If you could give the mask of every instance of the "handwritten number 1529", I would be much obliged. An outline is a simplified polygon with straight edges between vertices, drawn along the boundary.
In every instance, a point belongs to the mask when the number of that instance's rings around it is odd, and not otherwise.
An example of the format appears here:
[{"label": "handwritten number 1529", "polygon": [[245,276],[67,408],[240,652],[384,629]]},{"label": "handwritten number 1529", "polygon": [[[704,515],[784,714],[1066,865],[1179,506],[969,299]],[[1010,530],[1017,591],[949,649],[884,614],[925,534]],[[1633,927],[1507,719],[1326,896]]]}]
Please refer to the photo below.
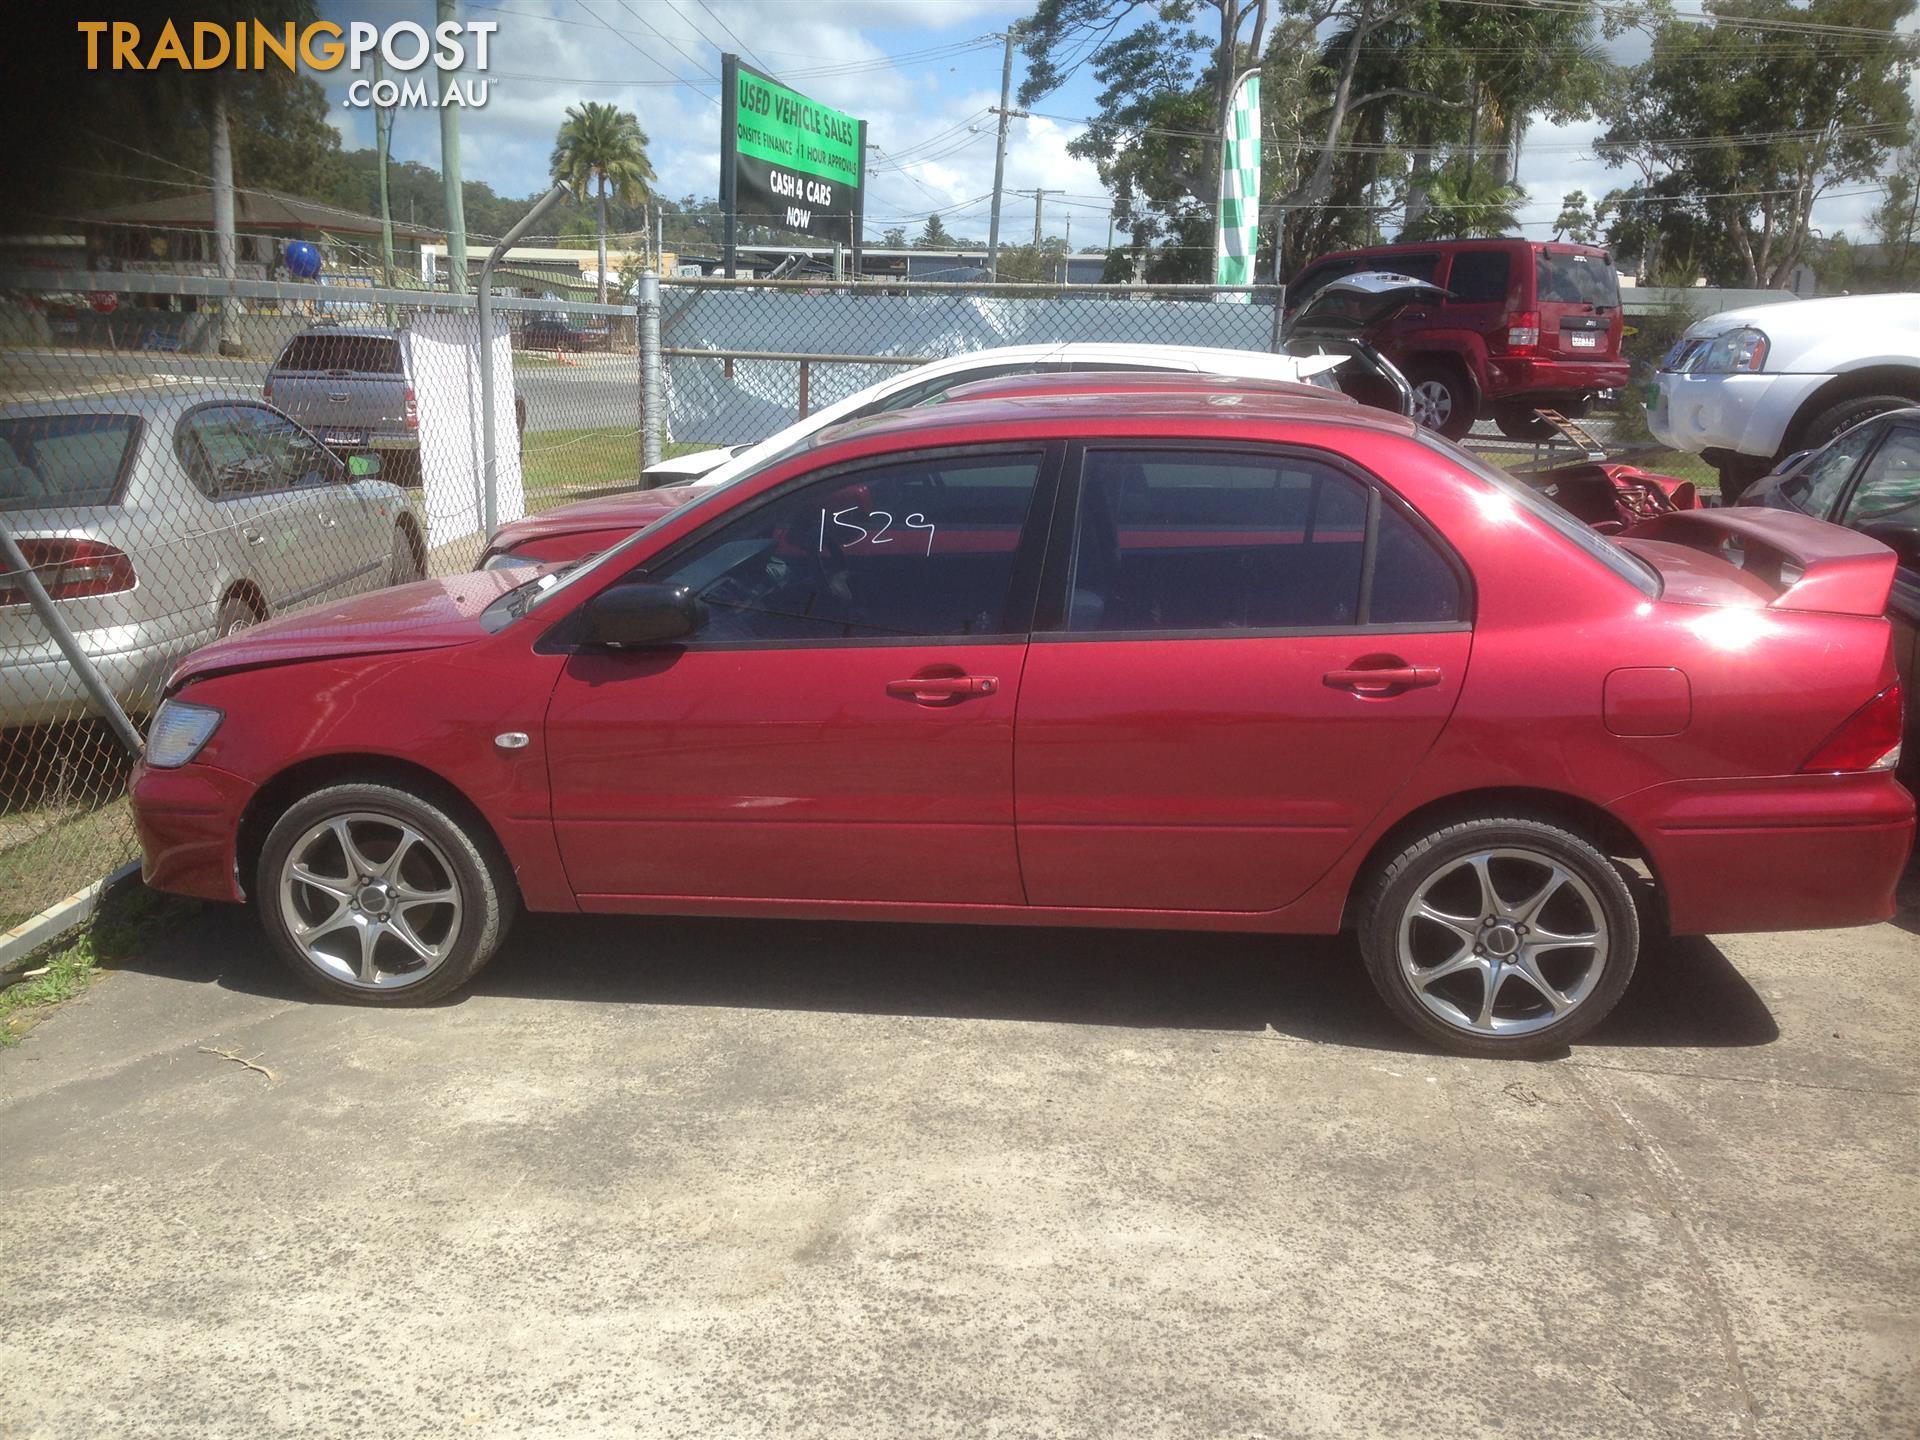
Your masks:
[{"label": "handwritten number 1529", "polygon": [[[879,510],[862,512],[855,506],[831,512],[822,509],[819,532],[819,549],[825,550],[829,522],[835,529],[835,537],[847,545],[869,544],[875,546],[893,543],[900,537],[887,535],[893,526],[895,518],[892,513]],[[906,515],[901,522],[905,529],[924,531],[927,537],[925,555],[931,556],[936,528],[923,513],[914,512]],[[849,540],[840,535],[842,531],[851,532],[853,538]]]}]

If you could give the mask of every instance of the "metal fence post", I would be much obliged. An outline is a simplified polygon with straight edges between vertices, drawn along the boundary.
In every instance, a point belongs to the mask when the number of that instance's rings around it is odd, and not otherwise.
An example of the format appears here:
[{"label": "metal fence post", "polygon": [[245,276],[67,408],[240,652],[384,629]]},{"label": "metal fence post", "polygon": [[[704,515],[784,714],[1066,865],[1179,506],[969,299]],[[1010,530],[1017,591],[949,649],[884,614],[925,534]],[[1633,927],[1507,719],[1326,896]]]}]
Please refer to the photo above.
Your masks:
[{"label": "metal fence post", "polygon": [[642,435],[642,469],[661,463],[662,456],[664,379],[662,369],[664,362],[661,352],[661,301],[659,276],[648,272],[640,277],[638,288],[638,313]]},{"label": "metal fence post", "polygon": [[118,700],[102,679],[23,554],[10,527],[0,521],[0,554],[26,593],[28,600],[119,742],[136,759],[142,752],[143,742]]}]

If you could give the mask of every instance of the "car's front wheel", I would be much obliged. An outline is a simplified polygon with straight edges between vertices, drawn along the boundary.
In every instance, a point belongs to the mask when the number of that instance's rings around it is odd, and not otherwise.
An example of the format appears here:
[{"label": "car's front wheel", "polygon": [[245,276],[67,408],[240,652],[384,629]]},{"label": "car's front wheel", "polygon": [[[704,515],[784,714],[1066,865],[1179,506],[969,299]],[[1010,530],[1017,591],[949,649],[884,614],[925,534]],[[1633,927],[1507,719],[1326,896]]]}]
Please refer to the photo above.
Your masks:
[{"label": "car's front wheel", "polygon": [[1613,863],[1583,836],[1543,820],[1516,817],[1479,819],[1448,825],[1411,843],[1384,866],[1361,903],[1359,934],[1370,979],[1390,1008],[1413,1029],[1449,1050],[1486,1057],[1522,1057],[1555,1052],[1599,1023],[1617,1002],[1631,978],[1639,947],[1638,915],[1631,891]]},{"label": "car's front wheel", "polygon": [[269,832],[258,863],[255,889],[264,924],[279,956],[308,984],[331,998],[366,1004],[416,1004],[439,998],[468,981],[491,958],[511,921],[517,900],[506,866],[490,840],[440,804],[392,785],[347,782],[312,793],[285,810]]}]

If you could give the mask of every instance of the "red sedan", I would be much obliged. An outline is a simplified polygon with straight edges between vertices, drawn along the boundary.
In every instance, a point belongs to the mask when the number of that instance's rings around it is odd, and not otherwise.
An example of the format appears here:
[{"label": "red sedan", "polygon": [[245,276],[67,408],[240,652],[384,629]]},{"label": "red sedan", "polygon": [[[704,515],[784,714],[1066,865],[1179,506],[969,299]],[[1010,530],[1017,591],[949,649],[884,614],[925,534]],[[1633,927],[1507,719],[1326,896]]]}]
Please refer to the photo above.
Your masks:
[{"label": "red sedan", "polygon": [[1681,511],[1615,542],[1469,455],[1393,416],[1297,396],[1016,397],[902,413],[823,435],[566,571],[492,571],[429,581],[271,622],[198,652],[174,676],[133,789],[149,884],[218,900],[254,899],[277,952],[322,993],[368,1003],[424,1000],[454,990],[488,961],[516,910],[811,917],[1321,933],[1352,927],[1373,982],[1396,1014],[1430,1039],[1473,1054],[1532,1054],[1562,1046],[1600,1020],[1626,989],[1647,924],[1682,933],[1850,925],[1887,918],[1914,830],[1913,802],[1893,778],[1901,715],[1885,606],[1895,558],[1873,540],[1801,516],[1751,511]]}]

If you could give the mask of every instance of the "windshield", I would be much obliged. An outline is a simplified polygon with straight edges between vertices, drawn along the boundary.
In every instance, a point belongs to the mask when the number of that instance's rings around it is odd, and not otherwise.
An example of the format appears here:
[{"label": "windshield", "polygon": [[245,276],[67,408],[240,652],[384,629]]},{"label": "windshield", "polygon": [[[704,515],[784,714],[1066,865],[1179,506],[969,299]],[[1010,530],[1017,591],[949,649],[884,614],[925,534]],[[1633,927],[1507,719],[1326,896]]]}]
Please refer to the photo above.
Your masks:
[{"label": "windshield", "polygon": [[666,523],[689,513],[710,508],[736,483],[783,462],[810,447],[816,438],[810,432],[775,450],[760,461],[728,475],[724,483],[697,488],[697,497],[668,511],[617,544],[568,568],[536,578],[511,593],[526,612],[540,607],[587,576],[610,564],[617,565],[641,540]]},{"label": "windshield", "polygon": [[1537,300],[1542,303],[1568,303],[1617,308],[1619,301],[1617,273],[1605,256],[1544,249],[1537,254]]},{"label": "windshield", "polygon": [[0,420],[0,510],[17,511],[58,505],[87,506],[111,504],[140,425],[136,417],[118,414],[70,414]]},{"label": "windshield", "polygon": [[1650,598],[1658,598],[1662,584],[1655,569],[1597,532],[1500,467],[1446,439],[1423,428],[1418,433],[1419,440],[1479,478],[1484,480]]}]

